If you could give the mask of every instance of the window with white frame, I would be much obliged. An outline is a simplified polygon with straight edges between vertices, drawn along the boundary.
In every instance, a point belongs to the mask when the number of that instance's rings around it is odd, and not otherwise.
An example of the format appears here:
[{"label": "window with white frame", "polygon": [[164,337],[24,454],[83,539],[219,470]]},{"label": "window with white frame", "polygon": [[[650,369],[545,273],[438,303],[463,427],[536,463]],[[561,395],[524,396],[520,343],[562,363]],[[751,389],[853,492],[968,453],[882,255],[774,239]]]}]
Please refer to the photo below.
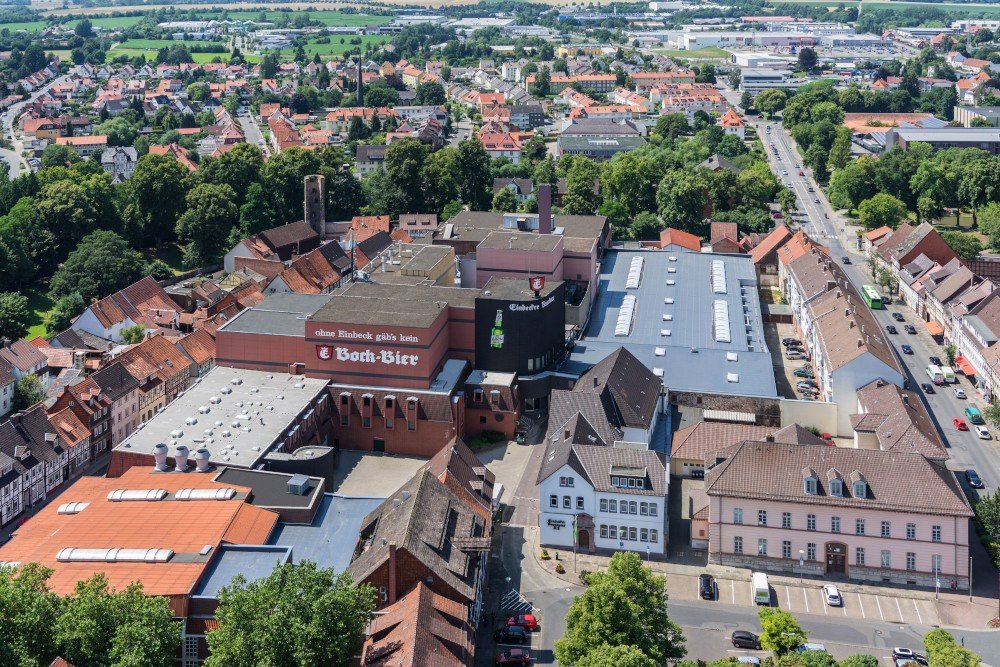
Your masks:
[{"label": "window with white frame", "polygon": [[884,520],[880,524],[880,534],[882,538],[891,538],[891,525],[890,521]]},{"label": "window with white frame", "polygon": [[618,531],[617,526],[613,525],[609,526],[609,538],[613,540],[617,539],[618,534]]},{"label": "window with white frame", "polygon": [[733,550],[734,554],[743,554],[743,540],[742,536],[734,536],[734,541]]},{"label": "window with white frame", "polygon": [[640,511],[640,515],[644,516],[648,516],[648,503],[644,502],[641,502],[639,507]]},{"label": "window with white frame", "polygon": [[857,547],[855,551],[855,564],[861,566],[865,565],[865,549],[862,547]]},{"label": "window with white frame", "polygon": [[557,495],[550,495],[550,507],[553,508],[558,508],[559,503]]},{"label": "window with white frame", "polygon": [[816,514],[807,514],[807,531],[816,531]]},{"label": "window with white frame", "polygon": [[650,529],[650,541],[653,542],[657,542],[658,540],[658,530],[656,529]]},{"label": "window with white frame", "polygon": [[658,515],[658,507],[656,503],[655,502],[651,502],[650,504],[649,502],[649,516],[654,516],[654,517]]},{"label": "window with white frame", "polygon": [[739,525],[743,524],[743,510],[740,508],[734,508],[733,513],[733,523]]},{"label": "window with white frame", "polygon": [[933,525],[931,533],[933,542],[942,542],[942,533],[940,525]]},{"label": "window with white frame", "polygon": [[790,512],[782,512],[782,528],[786,529],[790,529],[792,520]]},{"label": "window with white frame", "polygon": [[841,533],[841,526],[840,517],[834,516],[831,519],[831,533]]},{"label": "window with white frame", "polygon": [[607,525],[601,525],[600,528],[600,537],[604,539],[607,539],[609,534],[608,527]]},{"label": "window with white frame", "polygon": [[767,510],[758,510],[758,526],[767,526]]},{"label": "window with white frame", "polygon": [[916,540],[916,524],[912,523],[908,523],[906,526],[906,540]]},{"label": "window with white frame", "polygon": [[767,556],[767,538],[758,538],[758,556]]},{"label": "window with white frame", "polygon": [[632,541],[638,541],[638,527],[629,527],[629,539]]},{"label": "window with white frame", "polygon": [[807,543],[806,556],[807,560],[814,561],[816,560],[817,547],[815,543]]},{"label": "window with white frame", "polygon": [[866,534],[865,521],[862,517],[855,520],[856,535],[860,536],[864,536]]},{"label": "window with white frame", "polygon": [[584,498],[580,496],[576,497],[576,509],[579,510],[584,510]]},{"label": "window with white frame", "polygon": [[571,507],[571,500],[570,496],[563,496],[563,508],[566,509],[570,509]]},{"label": "window with white frame", "polygon": [[891,568],[891,550],[881,550],[881,568]]},{"label": "window with white frame", "polygon": [[609,513],[616,513],[618,512],[617,501],[618,500],[610,499],[609,502]]},{"label": "window with white frame", "polygon": [[916,552],[906,552],[906,570],[911,571],[916,571]]},{"label": "window with white frame", "polygon": [[599,504],[600,512],[605,513],[608,511],[608,499],[602,499],[604,498],[600,499]]},{"label": "window with white frame", "polygon": [[786,559],[791,558],[792,549],[791,541],[785,540],[782,543],[782,558]]},{"label": "window with white frame", "polygon": [[641,528],[640,531],[640,541],[644,542],[648,542],[649,540],[649,532],[647,528]]}]

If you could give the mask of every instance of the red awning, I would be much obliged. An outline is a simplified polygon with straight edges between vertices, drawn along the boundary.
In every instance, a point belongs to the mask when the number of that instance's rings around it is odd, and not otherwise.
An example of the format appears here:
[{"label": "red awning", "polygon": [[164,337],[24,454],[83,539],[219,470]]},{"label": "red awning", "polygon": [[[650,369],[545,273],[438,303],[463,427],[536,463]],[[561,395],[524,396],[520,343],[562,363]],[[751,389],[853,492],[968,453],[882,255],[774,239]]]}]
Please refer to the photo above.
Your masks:
[{"label": "red awning", "polygon": [[962,356],[956,356],[956,363],[961,371],[967,376],[972,377],[976,375],[975,370],[973,366]]},{"label": "red awning", "polygon": [[942,325],[932,320],[925,323],[925,326],[929,333],[933,336],[943,335],[944,331]]}]

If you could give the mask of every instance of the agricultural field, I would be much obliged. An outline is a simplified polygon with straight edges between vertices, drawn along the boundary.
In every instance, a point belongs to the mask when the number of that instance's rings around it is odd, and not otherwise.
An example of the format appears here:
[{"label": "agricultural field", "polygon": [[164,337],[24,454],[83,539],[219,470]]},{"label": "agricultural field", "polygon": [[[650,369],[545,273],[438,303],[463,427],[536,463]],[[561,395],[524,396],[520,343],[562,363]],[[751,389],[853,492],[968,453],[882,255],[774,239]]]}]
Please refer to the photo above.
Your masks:
[{"label": "agricultural field", "polygon": [[8,23],[0,25],[0,29],[7,29],[13,32],[19,31],[21,30],[29,32],[36,32],[43,29],[48,24],[44,21],[33,21],[31,22]]},{"label": "agricultural field", "polygon": [[[136,24],[142,20],[142,16],[107,17],[90,19],[92,24],[95,28],[113,29],[129,27]],[[0,28],[6,28],[12,31],[22,30],[30,32],[36,32],[42,30],[48,25],[46,21],[39,20],[39,21],[26,22],[2,24]],[[72,20],[60,25],[67,29],[73,29],[79,21],[77,20]]]},{"label": "agricultural field", "polygon": [[204,47],[220,45],[224,46],[225,42],[215,42],[204,40],[185,40],[147,39],[130,39],[119,44],[118,47],[125,50],[157,50],[161,48],[168,48],[174,45],[182,45],[188,47]]},{"label": "agricultural field", "polygon": [[731,54],[727,51],[718,47],[704,47],[699,49],[693,50],[657,49],[653,49],[654,53],[666,56],[672,58],[677,58],[693,60],[696,59],[728,59]]},{"label": "agricultural field", "polygon": [[827,0],[778,0],[773,4],[791,4],[824,7],[835,9],[840,5],[847,7],[855,7],[863,4],[863,9],[901,9],[925,7],[939,9],[955,16],[978,15],[989,16],[1000,15],[1000,4],[964,3],[928,3],[886,0],[878,0],[873,2],[857,0],[846,0],[834,2]]},{"label": "agricultural field", "polygon": [[[388,42],[392,36],[386,35],[330,35],[330,43],[323,43],[309,42],[304,47],[305,53],[310,57],[318,53],[321,58],[338,57],[346,51],[360,47],[363,51],[369,44],[382,44]],[[284,49],[282,53],[290,58],[293,53],[293,49]],[[360,41],[360,44],[350,43]]]}]

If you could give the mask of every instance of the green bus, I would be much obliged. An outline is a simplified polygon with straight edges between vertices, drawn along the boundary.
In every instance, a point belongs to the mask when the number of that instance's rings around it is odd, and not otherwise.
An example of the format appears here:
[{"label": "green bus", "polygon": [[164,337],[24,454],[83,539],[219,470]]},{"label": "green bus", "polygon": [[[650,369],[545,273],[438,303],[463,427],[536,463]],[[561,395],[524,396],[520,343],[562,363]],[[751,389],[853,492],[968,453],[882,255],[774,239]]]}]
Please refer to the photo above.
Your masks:
[{"label": "green bus", "polygon": [[861,292],[863,300],[872,309],[882,309],[884,306],[881,295],[879,293],[872,285],[863,285]]}]

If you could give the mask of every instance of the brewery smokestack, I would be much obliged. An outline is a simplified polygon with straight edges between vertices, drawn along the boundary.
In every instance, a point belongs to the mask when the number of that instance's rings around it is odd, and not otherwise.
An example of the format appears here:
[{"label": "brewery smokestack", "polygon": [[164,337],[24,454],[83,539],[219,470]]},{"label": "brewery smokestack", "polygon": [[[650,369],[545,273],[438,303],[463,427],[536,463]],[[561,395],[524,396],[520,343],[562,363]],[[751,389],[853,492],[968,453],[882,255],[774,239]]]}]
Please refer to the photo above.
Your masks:
[{"label": "brewery smokestack", "polygon": [[537,196],[538,205],[539,225],[538,230],[539,234],[552,234],[551,199],[551,184],[543,183],[538,186],[538,198]]}]

